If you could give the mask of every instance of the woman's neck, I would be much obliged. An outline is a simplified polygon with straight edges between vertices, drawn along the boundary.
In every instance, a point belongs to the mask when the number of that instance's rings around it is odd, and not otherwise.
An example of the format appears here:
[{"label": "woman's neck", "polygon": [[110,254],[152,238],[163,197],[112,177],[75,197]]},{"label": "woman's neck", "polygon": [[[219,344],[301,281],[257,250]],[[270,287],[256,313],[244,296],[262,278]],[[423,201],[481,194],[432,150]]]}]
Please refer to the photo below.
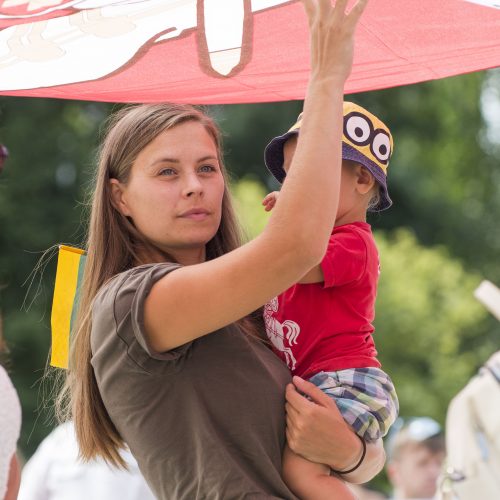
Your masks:
[{"label": "woman's neck", "polygon": [[200,248],[168,249],[144,248],[139,251],[136,265],[140,265],[170,261],[186,266],[201,263],[206,260],[206,251],[204,246]]},{"label": "woman's neck", "polygon": [[176,262],[185,266],[188,265],[198,264],[204,262],[206,259],[206,251],[205,247],[200,248],[186,249],[172,251],[167,252],[174,257]]}]

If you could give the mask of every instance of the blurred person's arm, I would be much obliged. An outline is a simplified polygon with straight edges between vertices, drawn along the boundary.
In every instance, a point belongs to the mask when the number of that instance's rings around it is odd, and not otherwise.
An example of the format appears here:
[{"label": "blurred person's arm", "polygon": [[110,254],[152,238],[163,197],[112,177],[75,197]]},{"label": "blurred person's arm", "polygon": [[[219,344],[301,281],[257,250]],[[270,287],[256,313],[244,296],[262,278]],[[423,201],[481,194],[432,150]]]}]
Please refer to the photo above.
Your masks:
[{"label": "blurred person's arm", "polygon": [[381,493],[365,488],[363,486],[352,484],[348,484],[349,488],[353,491],[357,499],[358,500],[385,500],[388,498]]},{"label": "blurred person's arm", "polygon": [[8,479],[6,495],[5,494],[4,500],[15,500],[18,498],[18,494],[20,483],[20,469],[19,462],[17,458],[16,454],[14,454],[11,459]]}]

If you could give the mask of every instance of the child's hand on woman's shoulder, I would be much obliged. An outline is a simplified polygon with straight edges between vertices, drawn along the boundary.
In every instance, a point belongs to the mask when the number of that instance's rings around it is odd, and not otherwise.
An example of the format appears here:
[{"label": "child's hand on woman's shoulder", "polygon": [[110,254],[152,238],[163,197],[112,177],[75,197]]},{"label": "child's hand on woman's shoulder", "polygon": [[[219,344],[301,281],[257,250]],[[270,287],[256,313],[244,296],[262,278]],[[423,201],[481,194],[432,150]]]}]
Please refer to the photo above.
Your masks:
[{"label": "child's hand on woman's shoulder", "polygon": [[263,199],[262,204],[265,208],[265,211],[269,212],[273,209],[277,201],[279,195],[279,191],[274,191],[270,193]]}]

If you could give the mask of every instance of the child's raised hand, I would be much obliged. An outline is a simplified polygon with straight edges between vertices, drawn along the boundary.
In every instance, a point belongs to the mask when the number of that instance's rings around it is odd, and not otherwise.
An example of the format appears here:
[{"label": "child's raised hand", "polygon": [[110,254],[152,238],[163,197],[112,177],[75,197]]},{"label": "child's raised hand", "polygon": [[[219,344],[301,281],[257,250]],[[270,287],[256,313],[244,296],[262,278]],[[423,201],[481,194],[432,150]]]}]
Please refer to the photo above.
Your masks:
[{"label": "child's raised hand", "polygon": [[273,209],[275,205],[279,195],[279,191],[275,191],[270,193],[266,196],[262,202],[262,204],[265,208],[265,211],[269,212]]}]

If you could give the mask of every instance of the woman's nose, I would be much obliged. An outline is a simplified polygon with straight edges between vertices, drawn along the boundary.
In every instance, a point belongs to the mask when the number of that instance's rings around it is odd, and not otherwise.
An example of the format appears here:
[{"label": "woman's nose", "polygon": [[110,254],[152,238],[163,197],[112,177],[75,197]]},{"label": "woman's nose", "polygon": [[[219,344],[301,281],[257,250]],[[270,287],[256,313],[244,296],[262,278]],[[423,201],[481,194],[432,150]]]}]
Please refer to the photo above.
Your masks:
[{"label": "woman's nose", "polygon": [[184,196],[189,197],[202,194],[203,190],[203,186],[200,180],[196,174],[191,174],[185,177],[185,183],[183,187],[183,192]]}]

